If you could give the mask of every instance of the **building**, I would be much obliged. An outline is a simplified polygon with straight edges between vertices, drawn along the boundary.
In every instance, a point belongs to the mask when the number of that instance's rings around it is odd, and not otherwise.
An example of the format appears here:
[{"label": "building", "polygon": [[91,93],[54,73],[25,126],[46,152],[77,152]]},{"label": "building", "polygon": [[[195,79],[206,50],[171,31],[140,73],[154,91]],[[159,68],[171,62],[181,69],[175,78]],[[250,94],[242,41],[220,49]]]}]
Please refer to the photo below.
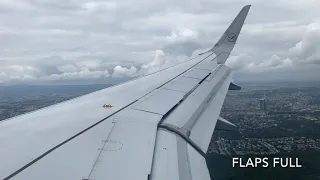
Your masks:
[{"label": "building", "polygon": [[266,102],[265,98],[261,98],[263,99],[260,99],[260,110],[265,111],[266,109]]}]

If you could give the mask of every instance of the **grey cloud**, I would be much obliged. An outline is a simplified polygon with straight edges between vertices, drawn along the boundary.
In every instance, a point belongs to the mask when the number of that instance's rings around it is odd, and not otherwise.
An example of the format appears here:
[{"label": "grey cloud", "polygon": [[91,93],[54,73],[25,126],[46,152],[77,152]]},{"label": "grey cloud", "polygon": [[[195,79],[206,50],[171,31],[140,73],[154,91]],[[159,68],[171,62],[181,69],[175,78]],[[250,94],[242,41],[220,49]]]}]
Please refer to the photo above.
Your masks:
[{"label": "grey cloud", "polygon": [[114,66],[112,77],[116,77],[129,76],[137,76],[137,68],[133,66],[132,66],[129,68],[124,67],[120,66],[116,66],[115,68]]},{"label": "grey cloud", "polygon": [[299,42],[293,47],[289,50],[290,54],[290,58],[298,61],[301,63],[316,64],[320,64],[320,46],[319,48],[320,40],[320,23],[312,23],[307,26],[307,29],[301,41]]},{"label": "grey cloud", "polygon": [[[318,10],[320,2],[316,1],[297,0],[293,2],[289,0],[229,0],[171,1],[167,0],[159,1],[151,1],[139,0],[135,1],[121,0],[116,1],[90,0],[11,0],[9,1],[0,1],[0,82],[11,82],[19,80],[29,82],[63,81],[100,80],[109,80],[113,77],[129,77],[143,75],[185,60],[192,55],[202,51],[215,43],[243,5],[248,4],[253,4],[248,18],[238,42],[230,58],[227,62],[237,73],[244,74],[280,71],[288,72],[295,68],[296,75],[302,67],[312,64],[319,64],[319,31],[316,27],[320,24]],[[311,71],[315,74],[319,72],[319,68],[315,67]]]},{"label": "grey cloud", "polygon": [[200,41],[199,43],[198,33],[189,29],[182,29],[177,32],[173,31],[170,36],[167,36],[166,39],[167,43],[163,48],[164,53],[167,53],[173,55],[184,55],[191,56],[195,50],[199,49],[201,46]]}]

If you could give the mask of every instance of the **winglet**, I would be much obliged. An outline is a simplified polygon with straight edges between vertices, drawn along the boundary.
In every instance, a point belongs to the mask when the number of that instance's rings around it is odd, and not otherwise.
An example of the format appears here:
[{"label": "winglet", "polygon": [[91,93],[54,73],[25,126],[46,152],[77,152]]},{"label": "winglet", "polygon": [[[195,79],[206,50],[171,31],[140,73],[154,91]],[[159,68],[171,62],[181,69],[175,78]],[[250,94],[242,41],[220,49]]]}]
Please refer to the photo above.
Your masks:
[{"label": "winglet", "polygon": [[[205,52],[205,53],[210,52],[212,52],[216,54],[217,58],[217,63],[220,64],[224,64],[228,58],[231,52],[232,51],[237,40],[243,25],[248,13],[251,6],[252,5],[245,5],[239,13],[219,40],[209,51]],[[204,53],[200,53],[203,54],[205,54]]]}]

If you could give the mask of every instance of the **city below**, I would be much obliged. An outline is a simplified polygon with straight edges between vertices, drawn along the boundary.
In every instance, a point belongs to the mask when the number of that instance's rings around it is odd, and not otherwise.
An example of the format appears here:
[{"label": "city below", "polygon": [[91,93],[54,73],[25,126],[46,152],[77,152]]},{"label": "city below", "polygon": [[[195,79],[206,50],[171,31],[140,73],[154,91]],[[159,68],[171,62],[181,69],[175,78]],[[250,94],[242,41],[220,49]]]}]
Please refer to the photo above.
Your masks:
[{"label": "city below", "polygon": [[320,135],[319,131],[320,125],[320,88],[278,88],[280,89],[256,90],[252,90],[244,92],[229,92],[226,98],[222,111],[221,116],[237,125],[239,134],[235,133],[226,133],[216,132],[211,147],[210,152],[226,155],[241,155],[254,154],[258,155],[269,154],[273,154],[287,152],[295,152],[316,151],[320,152]]}]

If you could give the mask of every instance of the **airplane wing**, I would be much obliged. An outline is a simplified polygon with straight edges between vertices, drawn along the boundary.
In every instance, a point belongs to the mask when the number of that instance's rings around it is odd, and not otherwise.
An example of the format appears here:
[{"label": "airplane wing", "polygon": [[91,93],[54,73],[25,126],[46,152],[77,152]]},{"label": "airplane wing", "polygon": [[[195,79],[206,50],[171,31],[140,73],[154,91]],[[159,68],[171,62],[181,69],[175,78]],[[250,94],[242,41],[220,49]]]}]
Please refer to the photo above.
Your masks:
[{"label": "airplane wing", "polygon": [[205,159],[211,137],[216,125],[227,130],[232,124],[218,117],[231,81],[231,69],[224,64],[234,46],[250,7],[249,5],[243,8],[214,48],[179,64],[140,78],[54,105],[0,122],[0,179],[7,180],[11,179],[18,180],[34,179],[97,180],[102,179],[129,180],[187,180],[210,179]]}]

